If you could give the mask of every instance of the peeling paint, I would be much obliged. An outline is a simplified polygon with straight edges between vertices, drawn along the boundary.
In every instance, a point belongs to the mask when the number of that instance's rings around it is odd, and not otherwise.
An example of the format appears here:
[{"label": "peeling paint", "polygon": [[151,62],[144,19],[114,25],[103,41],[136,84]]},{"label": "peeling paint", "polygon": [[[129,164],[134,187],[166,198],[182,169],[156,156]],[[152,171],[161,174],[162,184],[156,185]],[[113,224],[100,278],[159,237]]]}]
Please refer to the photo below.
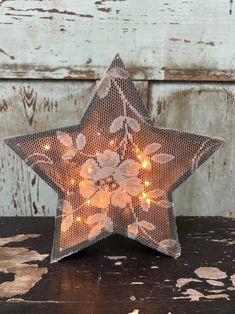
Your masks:
[{"label": "peeling paint", "polygon": [[126,256],[108,256],[106,257],[110,260],[114,260],[125,259],[128,257]]},{"label": "peeling paint", "polygon": [[[0,297],[5,298],[24,294],[30,290],[42,277],[42,275],[47,273],[47,268],[43,267],[40,267],[36,264],[31,262],[36,260],[41,261],[45,259],[49,254],[40,254],[35,251],[20,247],[0,247],[0,272],[6,273],[10,273],[14,274],[14,281],[5,281],[0,284]],[[18,235],[6,238],[0,238],[1,245],[13,242],[20,242],[30,238],[35,238],[41,235],[36,234],[27,234],[25,235]]]},{"label": "peeling paint", "polygon": [[215,267],[199,267],[194,271],[196,275],[200,278],[204,278],[215,279],[222,279],[227,277],[226,273]]},{"label": "peeling paint", "polygon": [[201,280],[190,278],[179,278],[178,280],[177,278],[176,287],[180,288],[187,284],[191,282],[202,282]]},{"label": "peeling paint", "polygon": [[214,280],[206,280],[206,282],[213,286],[224,286],[224,283],[220,281]]}]

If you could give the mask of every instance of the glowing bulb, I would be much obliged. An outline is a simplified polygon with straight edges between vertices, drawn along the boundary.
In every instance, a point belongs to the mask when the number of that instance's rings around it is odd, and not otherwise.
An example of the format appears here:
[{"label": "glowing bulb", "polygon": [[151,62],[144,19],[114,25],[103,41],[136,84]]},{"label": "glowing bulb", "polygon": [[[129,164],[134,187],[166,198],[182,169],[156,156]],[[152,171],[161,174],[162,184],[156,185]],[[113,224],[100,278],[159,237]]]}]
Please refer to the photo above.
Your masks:
[{"label": "glowing bulb", "polygon": [[91,200],[87,200],[87,204],[90,205],[91,204]]},{"label": "glowing bulb", "polygon": [[149,165],[148,161],[147,160],[143,160],[145,161],[142,163],[142,168],[146,169]]},{"label": "glowing bulb", "polygon": [[92,170],[89,166],[88,171],[89,174],[90,172],[91,174]]},{"label": "glowing bulb", "polygon": [[140,161],[141,159],[141,155],[137,155],[137,157]]},{"label": "glowing bulb", "polygon": [[150,182],[149,181],[145,181],[144,184],[145,186],[149,186],[150,184]]},{"label": "glowing bulb", "polygon": [[146,201],[147,204],[150,204],[151,203],[151,199],[149,198],[147,198]]},{"label": "glowing bulb", "polygon": [[50,149],[50,145],[48,144],[47,143],[44,147],[45,150],[49,150]]},{"label": "glowing bulb", "polygon": [[74,184],[75,182],[75,180],[73,179],[71,179],[71,184]]},{"label": "glowing bulb", "polygon": [[81,217],[77,217],[76,221],[77,219],[77,222],[79,222],[81,221]]},{"label": "glowing bulb", "polygon": [[100,154],[100,152],[98,150],[96,153],[96,156],[99,156]]},{"label": "glowing bulb", "polygon": [[110,145],[113,145],[114,144],[114,140],[111,140],[110,143]]},{"label": "glowing bulb", "polygon": [[147,194],[144,192],[142,192],[142,197],[145,198],[147,197]]}]

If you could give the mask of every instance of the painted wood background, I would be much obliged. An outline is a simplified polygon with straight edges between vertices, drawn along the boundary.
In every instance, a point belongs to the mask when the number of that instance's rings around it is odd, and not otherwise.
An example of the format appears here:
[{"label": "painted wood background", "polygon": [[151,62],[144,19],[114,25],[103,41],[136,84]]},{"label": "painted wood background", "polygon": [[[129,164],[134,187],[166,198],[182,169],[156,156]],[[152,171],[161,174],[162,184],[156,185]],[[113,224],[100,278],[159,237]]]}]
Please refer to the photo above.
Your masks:
[{"label": "painted wood background", "polygon": [[[233,30],[235,25],[235,4],[230,0],[144,0],[100,0],[61,1],[51,0],[0,0],[0,122],[1,138],[78,123],[86,108],[87,101],[96,81],[105,70],[117,52],[121,55],[155,122],[159,126],[182,129],[206,135],[223,137],[226,141],[225,146],[200,168],[175,194],[177,215],[212,215],[235,216],[234,206],[235,179],[234,175],[235,161],[235,38]],[[30,170],[0,141],[0,215],[53,215],[56,205],[56,194]]]}]

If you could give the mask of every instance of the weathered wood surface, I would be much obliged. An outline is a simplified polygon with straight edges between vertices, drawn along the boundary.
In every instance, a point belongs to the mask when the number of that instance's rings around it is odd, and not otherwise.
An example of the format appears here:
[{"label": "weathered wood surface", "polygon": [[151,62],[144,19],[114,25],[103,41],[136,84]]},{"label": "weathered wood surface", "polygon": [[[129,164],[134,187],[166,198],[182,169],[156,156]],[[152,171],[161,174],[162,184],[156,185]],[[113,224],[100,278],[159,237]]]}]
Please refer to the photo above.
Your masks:
[{"label": "weathered wood surface", "polygon": [[[12,290],[8,291],[10,296],[0,300],[0,314],[15,314],[61,313],[104,314],[108,313],[119,314],[127,313],[132,314],[198,313],[233,314],[235,307],[235,286],[234,278],[235,268],[234,239],[235,225],[234,220],[230,219],[212,217],[208,218],[180,217],[177,220],[180,239],[182,246],[182,255],[176,260],[163,255],[132,240],[119,236],[113,236],[63,260],[57,263],[49,264],[49,258],[37,263],[39,270],[48,268],[47,272],[26,294],[14,295]],[[37,252],[42,256],[50,253],[54,223],[52,218],[28,218],[1,218],[0,222],[1,230],[1,238],[8,237],[18,234],[26,234],[24,242],[7,243],[2,248],[9,248],[10,252],[14,252],[14,247],[19,249],[28,248]],[[1,274],[0,283],[10,280],[14,280],[13,273]],[[24,277],[26,286],[28,281],[32,282],[36,280],[29,275]],[[40,237],[28,238],[31,233],[41,234]],[[0,256],[0,266],[4,260],[5,256]]]},{"label": "weathered wood surface", "polygon": [[187,215],[216,215],[235,216],[235,207],[234,203],[235,197],[235,175],[234,171],[235,167],[235,86],[230,84],[180,83],[168,83],[156,83],[150,84],[149,93],[150,97],[149,102],[152,117],[156,126],[184,130],[199,134],[215,137],[222,137],[225,141],[225,145],[218,151],[182,185],[175,192],[175,202],[177,213]]},{"label": "weathered wood surface", "polygon": [[99,1],[89,0],[71,1],[63,0],[59,1],[51,0],[40,1],[36,0],[1,0],[0,5],[0,78],[42,78],[69,79],[73,78],[86,79],[95,79],[102,74],[114,55],[119,52],[128,66],[133,78],[149,80],[201,80],[230,81],[235,79],[235,59],[234,54],[235,38],[234,34],[235,12],[234,4],[230,4],[230,0],[176,0],[172,1],[158,0],[119,0]]}]

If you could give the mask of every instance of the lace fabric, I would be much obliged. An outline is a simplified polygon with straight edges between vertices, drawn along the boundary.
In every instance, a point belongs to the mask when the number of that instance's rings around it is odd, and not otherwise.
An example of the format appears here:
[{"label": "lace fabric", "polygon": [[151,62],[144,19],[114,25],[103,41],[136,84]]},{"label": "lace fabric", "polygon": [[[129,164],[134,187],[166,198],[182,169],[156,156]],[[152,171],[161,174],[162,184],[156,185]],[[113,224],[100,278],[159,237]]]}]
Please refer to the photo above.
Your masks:
[{"label": "lace fabric", "polygon": [[42,132],[6,139],[6,143],[42,178],[58,193],[58,206],[55,221],[54,239],[51,260],[53,262],[82,249],[114,233],[118,233],[141,242],[150,247],[175,258],[180,256],[181,250],[178,238],[174,205],[172,199],[172,192],[184,181],[224,142],[220,139],[202,136],[184,132],[154,127],[146,109],[139,95],[130,78],[120,57],[116,55],[109,68],[100,82],[91,99],[87,110],[79,125]]}]

